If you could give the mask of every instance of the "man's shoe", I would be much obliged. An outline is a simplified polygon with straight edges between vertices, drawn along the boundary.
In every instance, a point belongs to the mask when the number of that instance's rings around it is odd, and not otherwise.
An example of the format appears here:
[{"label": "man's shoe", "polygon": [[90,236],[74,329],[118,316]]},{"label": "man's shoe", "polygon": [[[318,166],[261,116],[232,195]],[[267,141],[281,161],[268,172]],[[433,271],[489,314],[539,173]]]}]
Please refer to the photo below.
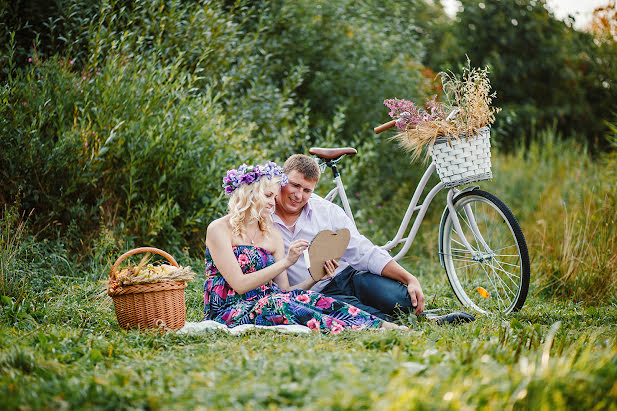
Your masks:
[{"label": "man's shoe", "polygon": [[433,321],[440,325],[447,324],[459,324],[474,321],[475,317],[468,313],[460,311],[456,311],[446,314],[442,315],[438,315],[434,312],[440,310],[429,310],[419,316],[424,316],[428,320]]}]

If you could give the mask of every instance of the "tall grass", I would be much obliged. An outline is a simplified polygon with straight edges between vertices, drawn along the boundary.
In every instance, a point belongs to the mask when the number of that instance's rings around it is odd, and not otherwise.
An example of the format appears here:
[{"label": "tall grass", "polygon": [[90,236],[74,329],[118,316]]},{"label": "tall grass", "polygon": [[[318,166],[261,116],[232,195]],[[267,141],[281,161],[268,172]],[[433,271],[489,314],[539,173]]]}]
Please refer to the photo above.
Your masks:
[{"label": "tall grass", "polygon": [[591,157],[573,136],[565,141],[557,139],[553,133],[547,132],[537,141],[532,143],[528,149],[521,149],[516,155],[504,158],[502,170],[516,176],[514,184],[518,191],[506,193],[524,226],[532,258],[532,273],[539,291],[557,298],[563,298],[595,304],[600,304],[615,300],[617,296],[617,219],[617,203],[614,182],[609,169],[614,166],[614,157],[610,155]]},{"label": "tall grass", "polygon": [[25,297],[28,285],[25,277],[21,275],[21,262],[22,255],[26,246],[25,238],[26,232],[26,222],[19,214],[17,205],[5,205],[0,212],[0,298],[12,298],[20,302]]}]

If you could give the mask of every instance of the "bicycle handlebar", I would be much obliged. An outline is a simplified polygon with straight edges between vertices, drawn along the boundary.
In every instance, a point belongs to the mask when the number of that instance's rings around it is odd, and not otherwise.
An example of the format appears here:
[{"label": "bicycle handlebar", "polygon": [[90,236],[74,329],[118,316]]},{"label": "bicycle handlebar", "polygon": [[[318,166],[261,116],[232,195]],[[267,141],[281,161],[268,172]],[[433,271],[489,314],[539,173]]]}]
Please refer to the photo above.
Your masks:
[{"label": "bicycle handlebar", "polygon": [[395,126],[396,122],[396,120],[389,121],[391,122],[386,123],[374,128],[375,135],[376,134],[378,134],[391,128]]}]

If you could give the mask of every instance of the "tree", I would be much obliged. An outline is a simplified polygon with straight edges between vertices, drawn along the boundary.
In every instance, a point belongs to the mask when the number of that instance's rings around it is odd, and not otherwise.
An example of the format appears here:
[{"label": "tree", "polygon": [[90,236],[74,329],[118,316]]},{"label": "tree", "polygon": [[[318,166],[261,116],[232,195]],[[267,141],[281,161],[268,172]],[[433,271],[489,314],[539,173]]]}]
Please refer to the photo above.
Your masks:
[{"label": "tree", "polygon": [[[609,108],[615,106],[616,96],[610,87],[605,87],[609,80],[604,66],[611,57],[605,53],[599,58],[597,54],[599,47],[592,34],[578,31],[572,27],[572,20],[566,23],[556,19],[546,7],[546,0],[518,0],[510,1],[488,0],[462,0],[463,10],[458,14],[455,29],[463,51],[470,57],[473,66],[490,66],[492,74],[492,84],[497,93],[495,104],[504,108],[496,124],[498,139],[502,145],[511,146],[517,141],[530,138],[533,129],[555,125],[567,135],[582,134],[590,141],[596,141],[605,131],[604,117]],[[454,61],[465,62],[465,55],[450,55]]]}]

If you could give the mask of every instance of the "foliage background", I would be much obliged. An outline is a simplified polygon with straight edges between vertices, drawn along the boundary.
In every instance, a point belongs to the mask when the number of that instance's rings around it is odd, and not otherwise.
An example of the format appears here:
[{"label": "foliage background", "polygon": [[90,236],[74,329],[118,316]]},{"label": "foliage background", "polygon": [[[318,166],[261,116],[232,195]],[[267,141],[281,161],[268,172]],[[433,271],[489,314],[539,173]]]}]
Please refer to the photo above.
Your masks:
[{"label": "foliage background", "polygon": [[[414,377],[448,408],[571,406],[614,409],[616,360],[614,339],[617,314],[617,189],[617,37],[615,1],[609,0],[586,32],[554,18],[543,0],[461,0],[463,8],[453,19],[445,14],[439,2],[352,0],[249,1],[0,0],[0,371],[1,404],[7,408],[30,407],[164,408],[173,405],[160,398],[179,399],[186,407],[214,403],[220,408],[306,406],[311,398],[322,408],[403,407],[442,408],[406,382]],[[245,162],[281,161],[312,146],[355,146],[361,154],[340,163],[360,231],[381,244],[392,236],[424,167],[397,148],[387,135],[374,135],[371,128],[388,120],[383,99],[397,97],[421,101],[441,91],[434,78],[439,71],[459,72],[468,56],[474,66],[488,65],[501,112],[492,131],[494,180],[481,185],[508,203],[524,229],[532,260],[532,286],[524,311],[510,318],[482,318],[467,328],[442,330],[412,317],[400,319],[417,331],[410,335],[316,336],[278,341],[259,333],[237,340],[225,335],[214,335],[212,346],[198,337],[150,336],[119,331],[109,304],[96,297],[113,261],[125,250],[144,244],[161,248],[200,271],[207,223],[225,213],[226,203],[220,187],[224,170]],[[404,265],[421,279],[430,307],[458,307],[446,282],[435,249],[440,208],[432,208]],[[251,378],[282,351],[289,368],[274,370],[271,388],[255,381],[246,395],[227,395],[240,376]],[[188,320],[200,320],[201,277],[187,291]],[[208,387],[221,380],[224,388],[190,401],[194,378]],[[351,393],[320,402],[301,388],[308,386],[321,393],[331,387]],[[211,360],[233,352],[242,353],[224,360],[228,373]],[[379,389],[362,392],[347,374]],[[308,347],[322,347],[299,362],[293,360]],[[160,373],[159,363],[171,363],[172,376]],[[327,174],[317,188],[322,195],[329,190]],[[326,363],[346,372],[323,373]],[[322,377],[315,387],[303,375]],[[266,341],[273,350],[250,349]],[[161,389],[148,395],[149,380]],[[211,365],[201,369],[189,357]]]},{"label": "foliage background", "polygon": [[[226,209],[218,184],[221,171],[243,161],[284,160],[289,153],[306,151],[312,145],[356,145],[363,154],[345,177],[355,191],[387,178],[393,186],[415,181],[421,167],[407,165],[404,156],[392,156],[392,143],[371,135],[370,128],[388,119],[382,101],[389,97],[421,98],[439,92],[435,71],[456,70],[469,56],[475,66],[490,66],[498,106],[505,108],[494,129],[494,144],[509,151],[538,139],[538,132],[550,127],[562,135],[573,136],[593,152],[606,152],[617,99],[614,85],[617,78],[615,42],[589,32],[580,32],[553,17],[542,1],[485,2],[465,0],[455,20],[445,15],[439,3],[354,1],[238,1],[172,1],[136,2],[107,0],[93,3],[74,0],[52,3],[29,0],[1,4],[0,34],[5,48],[0,58],[3,79],[0,168],[2,175],[0,201],[7,205],[19,197],[21,210],[33,212],[31,222],[44,238],[64,239],[66,248],[81,255],[110,230],[123,248],[152,243],[177,252],[201,253],[206,224]],[[367,196],[385,205],[397,198],[393,190],[368,189]]]}]

